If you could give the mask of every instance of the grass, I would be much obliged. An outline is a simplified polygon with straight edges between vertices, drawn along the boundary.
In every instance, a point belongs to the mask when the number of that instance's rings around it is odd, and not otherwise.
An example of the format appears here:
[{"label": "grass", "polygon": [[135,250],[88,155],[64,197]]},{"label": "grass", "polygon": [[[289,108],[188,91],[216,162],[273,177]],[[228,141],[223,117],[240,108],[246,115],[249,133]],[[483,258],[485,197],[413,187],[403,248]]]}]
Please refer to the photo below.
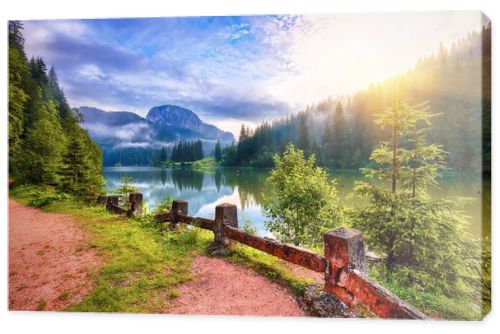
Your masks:
[{"label": "grass", "polygon": [[36,307],[36,311],[43,311],[45,308],[47,304],[47,301],[45,300],[39,300]]},{"label": "grass", "polygon": [[258,250],[238,243],[233,243],[231,250],[232,250],[227,258],[230,262],[247,266],[251,268],[275,282],[279,284],[287,287],[297,296],[303,295],[306,287],[313,283],[311,279],[307,279],[299,277],[291,273],[287,268],[287,262]]},{"label": "grass", "polygon": [[482,319],[481,309],[479,305],[475,305],[473,301],[465,296],[461,298],[458,297],[454,298],[448,297],[442,294],[418,290],[413,287],[402,286],[395,283],[391,283],[381,279],[379,272],[374,267],[369,272],[369,276],[400,298],[430,317],[439,319],[456,320],[478,320]]},{"label": "grass", "polygon": [[[77,204],[71,200],[65,199],[61,201],[51,201],[40,209],[47,211],[69,214],[76,218],[91,236],[90,246],[96,248],[103,264],[97,272],[90,273],[95,285],[94,290],[79,302],[69,306],[66,311],[144,313],[154,313],[167,309],[172,301],[179,297],[177,286],[191,279],[190,266],[195,256],[203,254],[206,247],[213,239],[212,232],[194,228],[184,228],[180,226],[178,230],[171,230],[163,225],[155,222],[148,216],[135,219],[125,219],[109,213],[102,208]],[[227,259],[231,262],[244,265],[287,287],[297,295],[301,295],[310,281],[296,277],[286,270],[285,262],[274,257],[246,246],[235,243]],[[17,187],[9,194],[20,202],[26,204],[32,200],[32,191],[26,187]],[[64,292],[58,298],[66,300],[71,294]]]},{"label": "grass", "polygon": [[169,167],[173,168],[178,167],[187,167],[195,169],[210,169],[215,168],[219,165],[218,164],[215,160],[215,158],[211,156],[208,156],[204,158],[196,161],[190,162],[175,162],[171,161],[165,162],[163,166],[165,167]]},{"label": "grass", "polygon": [[57,298],[59,301],[64,301],[68,299],[71,295],[71,292],[67,290],[64,291],[64,292],[60,294]]}]

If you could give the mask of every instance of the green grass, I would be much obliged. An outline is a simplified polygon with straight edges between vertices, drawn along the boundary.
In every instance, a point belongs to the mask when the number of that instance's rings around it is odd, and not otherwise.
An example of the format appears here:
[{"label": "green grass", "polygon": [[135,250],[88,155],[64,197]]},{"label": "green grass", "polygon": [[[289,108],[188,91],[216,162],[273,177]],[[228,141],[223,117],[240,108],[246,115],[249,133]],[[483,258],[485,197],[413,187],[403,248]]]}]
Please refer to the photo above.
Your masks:
[{"label": "green grass", "polygon": [[43,311],[45,308],[47,304],[47,301],[45,300],[39,300],[36,307],[36,311]]},{"label": "green grass", "polygon": [[475,304],[474,301],[467,297],[457,298],[448,297],[442,294],[435,293],[417,290],[417,288],[401,286],[396,283],[391,283],[381,279],[380,274],[377,269],[372,267],[369,273],[370,278],[378,282],[397,296],[430,317],[439,319],[456,320],[480,320],[482,317],[480,306]]},{"label": "green grass", "polygon": [[210,156],[197,161],[192,162],[191,166],[194,168],[214,168],[218,165],[214,157]]},{"label": "green grass", "polygon": [[215,168],[219,165],[218,164],[215,160],[215,158],[211,156],[208,156],[204,158],[196,161],[190,162],[176,162],[170,161],[163,163],[163,167],[171,168],[175,168],[186,167],[196,169],[211,169]]},{"label": "green grass", "polygon": [[227,258],[230,262],[247,266],[255,270],[255,271],[280,284],[287,287],[297,296],[303,295],[305,288],[313,282],[312,279],[306,279],[292,274],[287,268],[287,262],[275,257],[255,249],[235,242],[231,247],[231,251]]}]

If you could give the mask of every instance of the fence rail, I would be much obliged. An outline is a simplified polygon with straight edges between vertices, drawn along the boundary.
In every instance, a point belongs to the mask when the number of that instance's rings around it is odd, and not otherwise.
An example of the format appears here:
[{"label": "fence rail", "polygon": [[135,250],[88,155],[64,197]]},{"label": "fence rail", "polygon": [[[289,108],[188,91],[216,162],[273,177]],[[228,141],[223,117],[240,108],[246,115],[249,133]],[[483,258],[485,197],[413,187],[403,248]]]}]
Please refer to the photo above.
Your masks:
[{"label": "fence rail", "polygon": [[[222,204],[215,207],[215,220],[188,216],[188,202],[181,200],[174,200],[169,212],[156,215],[155,219],[160,222],[169,222],[174,229],[179,223],[188,224],[214,232],[214,245],[221,247],[227,247],[230,240],[236,241],[284,260],[317,272],[325,273],[325,280],[324,291],[334,296],[352,308],[356,308],[359,304],[363,305],[380,317],[385,318],[426,319],[426,315],[407,304],[389,291],[367,277],[366,273],[367,269],[363,236],[359,230],[341,227],[324,234],[324,257],[304,248],[249,234],[238,228],[237,207],[231,204]],[[99,196],[98,203],[105,204],[107,209],[112,212],[130,215],[137,214],[142,206],[142,194],[133,193],[129,199],[132,207],[128,210],[118,207],[118,200],[116,196],[108,196],[105,200]]]}]

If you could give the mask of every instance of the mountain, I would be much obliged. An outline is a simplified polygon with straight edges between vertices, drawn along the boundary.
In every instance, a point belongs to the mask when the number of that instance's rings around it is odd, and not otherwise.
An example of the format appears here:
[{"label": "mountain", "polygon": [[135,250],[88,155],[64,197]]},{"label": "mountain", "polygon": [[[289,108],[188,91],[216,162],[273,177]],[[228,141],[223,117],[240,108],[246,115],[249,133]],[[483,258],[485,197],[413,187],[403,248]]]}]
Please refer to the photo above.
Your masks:
[{"label": "mountain", "polygon": [[211,139],[217,139],[223,142],[231,142],[235,140],[231,133],[222,131],[213,125],[208,124],[203,122],[195,113],[188,109],[173,105],[164,105],[160,106],[154,107],[147,113],[146,120],[157,125],[177,128],[188,129]]},{"label": "mountain", "polygon": [[110,112],[95,108],[83,106],[79,108],[84,120],[81,126],[88,131],[90,136],[102,149],[104,166],[112,166],[118,164],[130,166],[137,165],[147,166],[151,164],[155,155],[164,146],[169,152],[174,143],[181,141],[192,141],[201,139],[205,155],[211,154],[216,142],[220,140],[222,145],[226,146],[235,141],[234,137],[231,133],[222,131],[213,125],[205,123],[191,110],[173,105],[153,106],[145,118],[131,112],[121,111]]}]

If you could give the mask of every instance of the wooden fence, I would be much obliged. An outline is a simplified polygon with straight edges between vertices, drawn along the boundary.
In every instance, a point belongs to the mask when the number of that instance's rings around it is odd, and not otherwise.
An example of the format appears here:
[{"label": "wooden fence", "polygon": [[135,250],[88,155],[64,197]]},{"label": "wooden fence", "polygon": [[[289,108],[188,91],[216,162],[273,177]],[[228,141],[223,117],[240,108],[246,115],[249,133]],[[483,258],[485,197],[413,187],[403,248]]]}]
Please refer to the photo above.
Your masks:
[{"label": "wooden fence", "polygon": [[[361,232],[354,229],[341,227],[324,234],[324,256],[315,253],[303,248],[288,244],[284,244],[269,238],[264,238],[249,234],[238,228],[237,207],[231,204],[222,204],[215,207],[215,220],[188,216],[188,202],[181,200],[173,200],[170,212],[157,215],[155,219],[160,222],[169,222],[174,229],[179,223],[188,224],[212,231],[214,235],[213,245],[220,247],[227,247],[230,239],[313,271],[324,273],[325,277],[324,291],[336,297],[350,307],[355,308],[360,304],[364,305],[378,316],[384,318],[413,319],[427,319],[425,315],[403,301],[389,291],[367,277],[367,270],[363,237]],[[105,199],[100,197],[97,202],[106,205],[107,209],[113,212],[130,215],[139,212],[142,204],[142,195],[134,192],[129,199],[131,207],[128,211],[117,206],[117,196],[109,196]]]}]

